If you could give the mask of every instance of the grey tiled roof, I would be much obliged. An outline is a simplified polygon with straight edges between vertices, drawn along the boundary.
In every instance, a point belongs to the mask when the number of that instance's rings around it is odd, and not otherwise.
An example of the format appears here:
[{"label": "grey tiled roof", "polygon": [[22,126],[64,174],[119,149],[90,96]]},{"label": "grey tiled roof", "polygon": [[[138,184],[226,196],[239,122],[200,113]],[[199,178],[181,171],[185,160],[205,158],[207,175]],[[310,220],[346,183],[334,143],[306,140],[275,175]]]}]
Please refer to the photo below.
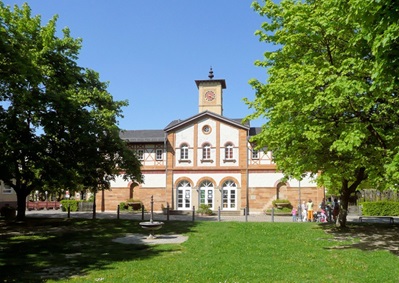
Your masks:
[{"label": "grey tiled roof", "polygon": [[249,136],[253,136],[259,134],[261,131],[261,127],[251,127],[249,131]]},{"label": "grey tiled roof", "polygon": [[121,131],[120,135],[121,139],[125,140],[129,142],[164,142],[165,140],[165,132],[162,130],[123,130],[125,131]]}]

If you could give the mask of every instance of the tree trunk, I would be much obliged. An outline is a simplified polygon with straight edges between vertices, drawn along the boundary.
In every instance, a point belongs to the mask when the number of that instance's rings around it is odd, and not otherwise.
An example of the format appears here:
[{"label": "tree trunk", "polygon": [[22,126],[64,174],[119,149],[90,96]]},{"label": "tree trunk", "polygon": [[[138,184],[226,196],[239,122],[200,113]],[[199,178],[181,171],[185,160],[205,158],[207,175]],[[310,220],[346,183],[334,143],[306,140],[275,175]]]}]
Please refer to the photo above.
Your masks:
[{"label": "tree trunk", "polygon": [[365,172],[365,168],[361,167],[356,170],[355,175],[356,178],[354,182],[349,186],[349,181],[344,179],[342,182],[341,192],[340,199],[340,207],[339,214],[337,220],[336,225],[342,227],[346,227],[348,211],[348,207],[350,195],[355,192],[360,184],[363,180],[367,179],[367,176]]},{"label": "tree trunk", "polygon": [[337,222],[337,226],[344,227],[346,227],[348,211],[348,206],[349,198],[351,194],[348,187],[346,185],[346,188],[341,191],[340,202],[340,206],[338,218]]},{"label": "tree trunk", "polygon": [[25,190],[21,189],[17,189],[16,191],[17,199],[17,221],[22,221],[25,219],[26,213],[26,198],[28,194],[27,194]]}]

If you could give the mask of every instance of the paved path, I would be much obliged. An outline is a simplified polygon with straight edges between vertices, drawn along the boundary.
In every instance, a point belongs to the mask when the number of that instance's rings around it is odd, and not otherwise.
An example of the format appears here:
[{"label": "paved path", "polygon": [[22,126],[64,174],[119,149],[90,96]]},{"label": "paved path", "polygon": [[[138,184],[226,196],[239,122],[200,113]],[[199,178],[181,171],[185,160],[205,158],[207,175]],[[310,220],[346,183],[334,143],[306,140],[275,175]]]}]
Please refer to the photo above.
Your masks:
[{"label": "paved path", "polygon": [[[251,215],[245,216],[221,216],[220,219],[223,222],[227,221],[252,222],[292,222],[292,216],[274,216],[274,219],[269,215],[252,213]],[[29,217],[64,218],[68,218],[68,213],[60,210],[33,210],[29,211],[26,211],[26,216]],[[147,221],[151,218],[149,213],[144,213],[144,220],[141,213],[121,212],[119,216],[120,219],[130,219],[139,221],[142,220]],[[96,212],[96,218],[101,219],[117,219],[119,215],[114,211],[108,211],[104,212]],[[85,218],[90,219],[94,217],[91,212],[70,212],[70,218]],[[168,220],[175,221],[192,221],[193,219],[192,215],[170,215]],[[195,215],[195,221],[219,221],[219,219],[218,216],[201,216]],[[167,221],[167,216],[160,213],[154,213],[153,220],[156,221]],[[348,221],[358,221],[359,215],[352,213],[350,213],[347,218]],[[396,218],[394,222],[399,223],[399,218]]]}]

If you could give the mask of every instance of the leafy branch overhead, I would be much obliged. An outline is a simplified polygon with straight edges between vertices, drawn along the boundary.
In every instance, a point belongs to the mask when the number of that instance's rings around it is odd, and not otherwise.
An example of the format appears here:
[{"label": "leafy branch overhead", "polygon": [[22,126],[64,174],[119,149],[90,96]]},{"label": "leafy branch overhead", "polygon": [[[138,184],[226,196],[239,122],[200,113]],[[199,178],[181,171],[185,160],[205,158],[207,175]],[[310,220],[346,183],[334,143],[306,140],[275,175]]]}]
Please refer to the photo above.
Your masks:
[{"label": "leafy branch overhead", "polygon": [[71,38],[69,28],[63,29],[61,38],[56,36],[56,15],[46,25],[42,26],[40,16],[32,16],[30,7],[26,4],[12,8],[0,3],[0,146],[2,154],[0,161],[0,179],[12,186],[17,193],[18,201],[18,215],[24,216],[25,198],[32,191],[45,186],[50,189],[71,188],[82,185],[95,191],[102,188],[108,188],[111,180],[122,173],[124,177],[135,182],[142,182],[140,163],[119,136],[120,130],[117,124],[117,119],[122,116],[122,108],[128,105],[127,101],[115,101],[107,90],[108,84],[100,81],[98,72],[80,66],[76,63],[83,40]]},{"label": "leafy branch overhead", "polygon": [[247,119],[263,117],[267,122],[263,125],[261,133],[254,138],[259,148],[266,147],[273,152],[273,157],[279,168],[289,177],[300,178],[306,172],[310,172],[317,176],[320,184],[333,189],[337,188],[345,201],[367,178],[368,184],[381,187],[392,188],[398,181],[399,137],[398,93],[399,39],[399,7],[389,0],[377,1],[312,0],[302,1],[284,0],[277,4],[269,0],[253,3],[254,10],[267,19],[256,33],[261,42],[275,46],[274,51],[264,53],[264,58],[254,63],[258,66],[267,68],[268,76],[266,83],[255,80],[249,81],[256,93],[254,101],[244,100],[254,112]]}]

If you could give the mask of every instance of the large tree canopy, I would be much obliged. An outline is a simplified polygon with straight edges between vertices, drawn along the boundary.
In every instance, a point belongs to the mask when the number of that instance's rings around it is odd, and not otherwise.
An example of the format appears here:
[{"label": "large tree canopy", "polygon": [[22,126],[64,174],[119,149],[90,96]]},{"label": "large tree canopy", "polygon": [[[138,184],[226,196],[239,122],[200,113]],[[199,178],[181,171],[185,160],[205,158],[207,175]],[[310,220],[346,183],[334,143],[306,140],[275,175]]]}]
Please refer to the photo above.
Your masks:
[{"label": "large tree canopy", "polygon": [[81,40],[72,38],[68,29],[64,29],[62,38],[56,36],[56,16],[42,27],[40,16],[31,17],[31,11],[27,3],[20,7],[16,6],[12,9],[0,2],[0,179],[16,190],[18,201],[18,217],[23,218],[25,214],[25,200],[30,191],[42,188],[71,188],[82,185],[95,191],[101,188],[108,188],[111,180],[117,175],[123,174],[124,178],[141,183],[140,163],[119,136],[120,130],[117,125],[117,118],[121,116],[121,108],[127,105],[127,101],[115,101],[107,91],[107,84],[100,81],[97,73],[92,70],[79,67],[76,62],[81,46]]},{"label": "large tree canopy", "polygon": [[264,60],[256,62],[256,65],[267,68],[268,78],[266,84],[254,79],[251,83],[256,92],[255,100],[246,102],[255,112],[246,119],[265,117],[267,122],[263,125],[261,133],[253,138],[259,147],[266,147],[273,152],[273,157],[278,167],[289,177],[300,178],[305,172],[322,173],[318,179],[321,185],[338,188],[341,195],[341,208],[340,223],[345,226],[348,198],[366,178],[371,183],[389,185],[397,182],[399,133],[398,64],[399,25],[398,20],[398,7],[393,1],[327,0],[308,0],[304,1],[284,0],[277,4],[269,0],[261,2],[253,2],[253,7],[261,16],[268,17],[257,34],[263,42],[274,45],[276,50],[264,53]]}]

